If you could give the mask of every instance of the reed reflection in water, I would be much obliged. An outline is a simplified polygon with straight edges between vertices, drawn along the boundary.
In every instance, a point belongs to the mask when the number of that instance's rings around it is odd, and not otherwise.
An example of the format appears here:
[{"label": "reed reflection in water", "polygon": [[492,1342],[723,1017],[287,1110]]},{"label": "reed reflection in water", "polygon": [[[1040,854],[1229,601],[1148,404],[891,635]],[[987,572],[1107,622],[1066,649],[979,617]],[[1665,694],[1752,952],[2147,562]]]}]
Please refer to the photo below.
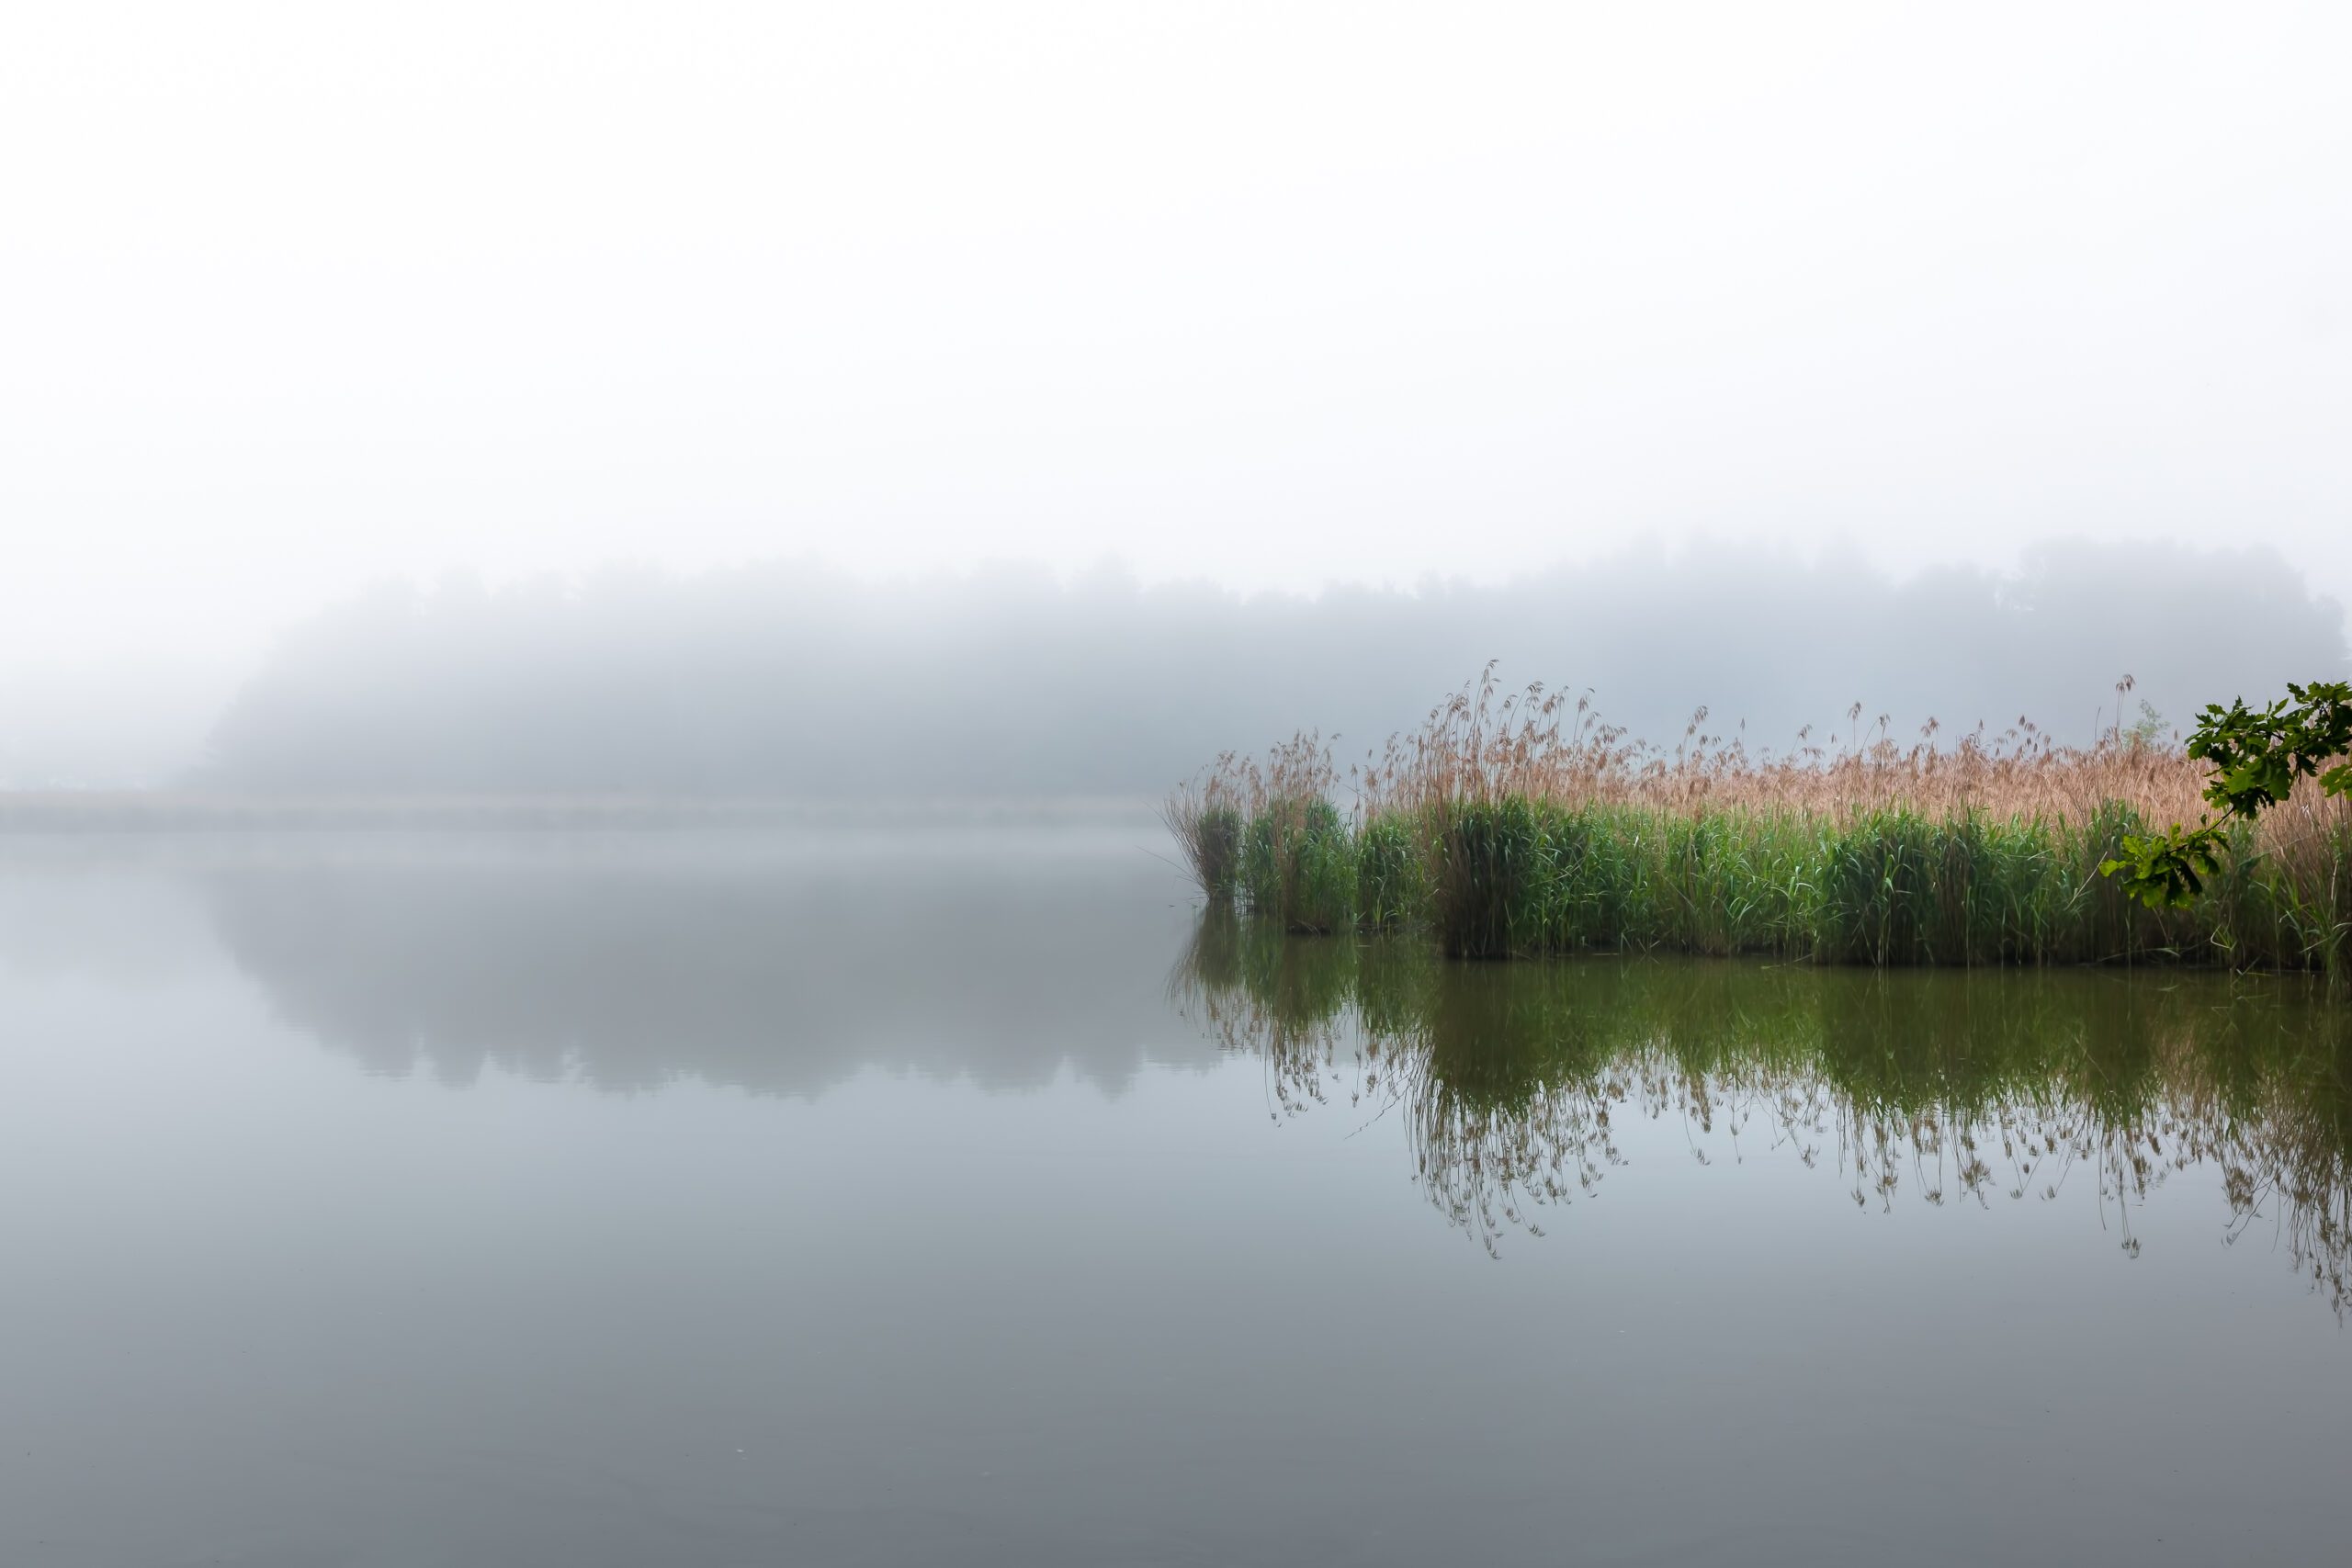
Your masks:
[{"label": "reed reflection in water", "polygon": [[2352,1292],[2352,1016],[2315,984],[2297,979],[2073,972],[1843,971],[1730,961],[1599,959],[1498,965],[1450,963],[1409,939],[1292,937],[1274,924],[1213,908],[1203,914],[1170,977],[1170,998],[1226,1049],[1264,1057],[1278,1115],[1323,1108],[1407,1123],[1419,1181],[1437,1208],[1492,1251],[1513,1231],[1542,1235],[1544,1214],[1594,1190],[1628,1161],[1613,1129],[1622,1117],[1679,1118],[1697,1162],[1741,1161],[1763,1145],[1839,1173],[1855,1204],[2052,1201],[2092,1187],[2104,1231],[2137,1257],[2132,1211],[2177,1174],[2213,1172],[2228,1204],[2224,1242],[2272,1238],[2342,1317]]}]

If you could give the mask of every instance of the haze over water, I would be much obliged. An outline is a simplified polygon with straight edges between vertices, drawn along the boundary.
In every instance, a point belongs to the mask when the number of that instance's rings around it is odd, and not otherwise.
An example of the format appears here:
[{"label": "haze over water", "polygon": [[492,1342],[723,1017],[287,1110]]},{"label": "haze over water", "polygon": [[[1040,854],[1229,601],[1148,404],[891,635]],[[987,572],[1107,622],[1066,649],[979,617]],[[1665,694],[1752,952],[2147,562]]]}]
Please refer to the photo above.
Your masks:
[{"label": "haze over water", "polygon": [[[2137,4],[1102,5],[1096,0],[107,5],[0,5],[0,1568],[523,1568],[2337,1562],[2352,1531],[2352,1005],[2286,969],[2346,973],[2352,803],[2291,798],[2237,839],[2195,911],[2138,910],[2098,866],[2199,807],[2199,716],[2351,674],[2352,6]],[[1682,944],[1694,951],[2074,964],[1940,975],[1545,953]],[[1200,881],[1320,940],[1199,908],[1159,804]]]},{"label": "haze over water", "polygon": [[[7,840],[0,885],[0,1165],[14,1283],[0,1359],[0,1561],[49,1565],[886,1562],[2324,1562],[2343,1540],[2352,1363],[2336,1287],[2352,1099],[2343,1017],[2299,982],[2074,973],[1909,976],[1637,960],[1447,968],[1406,950],[1204,926],[1149,826],[891,831]],[[2058,1140],[2029,1182],[1992,1142]],[[1996,1179],[1959,1178],[1970,1132]]]}]

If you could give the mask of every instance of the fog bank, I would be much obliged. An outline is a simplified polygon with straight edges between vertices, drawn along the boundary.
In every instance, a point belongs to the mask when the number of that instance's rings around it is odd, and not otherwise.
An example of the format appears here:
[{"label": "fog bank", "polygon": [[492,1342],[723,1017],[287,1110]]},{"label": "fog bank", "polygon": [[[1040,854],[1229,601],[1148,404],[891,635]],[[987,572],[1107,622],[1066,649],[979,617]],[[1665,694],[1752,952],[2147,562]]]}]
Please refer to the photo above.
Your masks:
[{"label": "fog bank", "polygon": [[1897,581],[1856,560],[1741,550],[1677,556],[1638,552],[1489,588],[1432,582],[1411,592],[1338,586],[1317,597],[1239,596],[1204,584],[1144,587],[1113,571],[1067,583],[1020,569],[874,585],[813,564],[780,563],[688,576],[621,570],[492,589],[460,577],[428,589],[390,584],[332,607],[286,637],[222,716],[195,784],[257,792],[614,792],[842,797],[1141,794],[1162,790],[1227,748],[1256,750],[1306,727],[1338,735],[1341,758],[1363,753],[1498,659],[1503,679],[1590,690],[1602,715],[1645,737],[1671,741],[1702,704],[1710,729],[1774,750],[1846,731],[1851,704],[1905,735],[1932,716],[1947,735],[2028,716],[2072,740],[2113,719],[2118,678],[2135,677],[2127,719],[2143,701],[2177,724],[2203,704],[2345,670],[2344,615],[2270,553],[2076,545],[2038,550],[2017,574],[1956,567]]}]

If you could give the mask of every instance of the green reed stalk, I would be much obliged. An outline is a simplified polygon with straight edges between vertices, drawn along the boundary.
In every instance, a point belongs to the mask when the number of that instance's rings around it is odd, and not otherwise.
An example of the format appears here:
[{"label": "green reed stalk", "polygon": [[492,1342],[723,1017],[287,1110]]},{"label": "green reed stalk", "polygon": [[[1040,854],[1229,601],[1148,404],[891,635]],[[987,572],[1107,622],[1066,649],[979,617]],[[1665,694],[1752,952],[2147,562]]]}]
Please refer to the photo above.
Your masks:
[{"label": "green reed stalk", "polygon": [[1204,889],[1304,933],[1401,929],[1431,935],[1448,957],[1493,960],[1600,950],[1743,954],[1875,966],[2189,963],[2340,973],[2352,958],[2352,819],[2329,819],[2290,853],[2255,854],[2251,833],[2242,833],[2211,897],[2186,909],[2149,910],[2097,871],[2126,835],[2148,829],[2137,809],[2110,802],[2081,819],[1998,817],[1975,809],[1939,818],[1898,807],[1848,815],[1544,801],[1510,794],[1350,819],[1323,797],[1274,797],[1246,816],[1231,806],[1203,807],[1178,831]]}]

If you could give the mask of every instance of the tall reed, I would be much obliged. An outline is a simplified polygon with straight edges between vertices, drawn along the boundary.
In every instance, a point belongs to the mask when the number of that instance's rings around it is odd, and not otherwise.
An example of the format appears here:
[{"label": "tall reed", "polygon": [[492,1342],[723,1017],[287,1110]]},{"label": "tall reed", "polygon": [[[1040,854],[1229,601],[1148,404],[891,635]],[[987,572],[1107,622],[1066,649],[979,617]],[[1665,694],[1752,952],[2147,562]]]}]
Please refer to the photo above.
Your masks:
[{"label": "tall reed", "polygon": [[2207,897],[2187,909],[2149,911],[2098,871],[2129,834],[2198,816],[2205,772],[2177,745],[2115,729],[2088,746],[2063,746],[2025,720],[1996,737],[1976,732],[1944,744],[1932,723],[1907,745],[1849,713],[1848,735],[1769,755],[1706,731],[1703,709],[1671,751],[1634,741],[1558,693],[1499,691],[1489,673],[1342,774],[1318,736],[1305,733],[1259,761],[1227,755],[1170,803],[1168,820],[1205,893],[1276,917],[1294,931],[1398,928],[1427,932],[1450,957],[1501,959],[1608,948],[1752,954],[1874,965],[2173,962],[2345,972],[2352,950],[2352,802],[2306,788],[2231,841],[2231,859]]}]

